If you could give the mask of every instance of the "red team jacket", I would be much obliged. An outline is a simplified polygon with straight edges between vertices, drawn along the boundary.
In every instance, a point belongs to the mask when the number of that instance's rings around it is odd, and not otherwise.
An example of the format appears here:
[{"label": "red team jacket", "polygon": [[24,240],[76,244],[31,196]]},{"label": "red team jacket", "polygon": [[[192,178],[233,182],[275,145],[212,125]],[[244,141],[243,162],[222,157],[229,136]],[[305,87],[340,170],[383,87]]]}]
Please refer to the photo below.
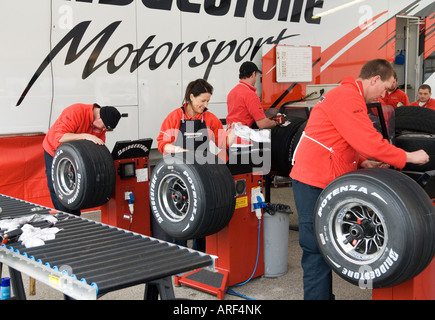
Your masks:
[{"label": "red team jacket", "polygon": [[406,165],[406,152],[392,145],[377,132],[367,114],[367,109],[363,94],[362,83],[350,78],[344,78],[341,85],[325,94],[323,98],[313,109],[310,115],[305,131],[306,136],[302,137],[296,150],[294,157],[295,162],[290,174],[291,177],[303,183],[321,188],[325,188],[330,182],[339,176],[356,169],[362,158],[378,160],[389,164],[400,169]]},{"label": "red team jacket", "polygon": [[386,90],[385,96],[381,99],[380,99],[383,105],[390,105],[396,108],[398,103],[400,102],[405,106],[409,106],[410,104],[408,97],[405,92],[397,88],[391,93],[387,92]]},{"label": "red team jacket", "polygon": [[93,104],[85,104],[77,103],[65,108],[59,117],[47,133],[43,141],[43,149],[52,156],[54,156],[55,152],[60,145],[59,140],[65,133],[87,133],[96,136],[105,142],[106,136],[105,131],[93,126]]},{"label": "red team jacket", "polygon": [[[420,107],[422,107],[430,109],[435,110],[435,99],[432,99],[432,98],[428,100],[425,104]],[[416,101],[409,105],[414,106],[419,106],[419,102],[418,100]]]},{"label": "red team jacket", "polygon": [[[169,114],[163,122],[161,126],[160,132],[156,140],[158,144],[158,149],[163,155],[164,151],[164,147],[167,143],[171,143],[175,141],[177,137],[181,119],[183,119],[183,112],[181,108],[177,108]],[[214,114],[208,111],[204,111],[202,114],[198,114],[195,118],[192,119],[187,113],[184,113],[184,119],[188,120],[192,120],[202,119],[205,121],[208,131],[209,139],[214,142],[220,148],[226,148],[226,135],[221,122]]]}]

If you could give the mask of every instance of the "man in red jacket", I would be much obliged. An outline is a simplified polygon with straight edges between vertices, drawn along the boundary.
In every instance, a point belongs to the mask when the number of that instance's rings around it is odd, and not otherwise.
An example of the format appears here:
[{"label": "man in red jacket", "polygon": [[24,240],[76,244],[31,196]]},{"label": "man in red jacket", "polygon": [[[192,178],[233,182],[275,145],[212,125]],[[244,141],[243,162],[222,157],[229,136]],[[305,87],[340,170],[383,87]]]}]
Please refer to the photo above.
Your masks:
[{"label": "man in red jacket", "polygon": [[86,104],[76,103],[64,109],[59,117],[47,133],[42,144],[44,151],[47,181],[48,187],[50,191],[50,195],[55,209],[65,212],[68,212],[76,215],[80,215],[80,210],[76,210],[72,211],[64,207],[58,200],[54,190],[52,182],[51,169],[54,154],[58,147],[63,143],[75,140],[90,140],[97,144],[104,145],[106,137],[105,132],[113,130],[117,125],[121,115],[117,109],[111,106],[101,107],[97,104]]},{"label": "man in red jacket", "polygon": [[431,88],[428,84],[424,84],[419,87],[418,94],[419,99],[411,104],[411,106],[418,106],[435,110],[435,99],[431,99]]},{"label": "man in red jacket", "polygon": [[341,85],[325,94],[313,109],[308,120],[304,133],[295,152],[294,159],[294,165],[290,175],[293,180],[293,189],[299,222],[299,241],[303,250],[302,265],[304,272],[304,299],[333,299],[332,288],[332,275],[331,270],[324,260],[317,247],[313,229],[314,209],[317,200],[323,188],[336,178],[359,167],[381,167],[387,164],[402,169],[407,162],[422,164],[428,162],[429,158],[425,151],[406,152],[392,145],[377,132],[368,116],[366,104],[377,100],[392,86],[394,69],[387,60],[377,59],[368,62],[362,67],[359,77],[355,79],[351,77],[343,79]]},{"label": "man in red jacket", "polygon": [[410,104],[408,97],[405,92],[399,89],[398,86],[397,79],[397,75],[395,71],[394,75],[394,79],[392,87],[388,89],[385,93],[384,97],[380,99],[382,105],[390,105],[394,108],[400,107],[403,106],[409,106]]}]

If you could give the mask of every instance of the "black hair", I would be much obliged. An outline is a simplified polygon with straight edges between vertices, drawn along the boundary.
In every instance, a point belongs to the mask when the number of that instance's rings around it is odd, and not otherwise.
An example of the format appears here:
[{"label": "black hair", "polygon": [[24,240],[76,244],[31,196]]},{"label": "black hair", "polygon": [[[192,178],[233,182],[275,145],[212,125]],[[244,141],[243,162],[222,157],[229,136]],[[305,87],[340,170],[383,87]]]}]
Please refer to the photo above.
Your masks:
[{"label": "black hair", "polygon": [[203,93],[208,93],[213,94],[213,86],[203,79],[199,79],[192,81],[187,85],[184,98],[184,102],[189,103],[191,102],[190,97],[191,93],[195,97],[196,97]]}]

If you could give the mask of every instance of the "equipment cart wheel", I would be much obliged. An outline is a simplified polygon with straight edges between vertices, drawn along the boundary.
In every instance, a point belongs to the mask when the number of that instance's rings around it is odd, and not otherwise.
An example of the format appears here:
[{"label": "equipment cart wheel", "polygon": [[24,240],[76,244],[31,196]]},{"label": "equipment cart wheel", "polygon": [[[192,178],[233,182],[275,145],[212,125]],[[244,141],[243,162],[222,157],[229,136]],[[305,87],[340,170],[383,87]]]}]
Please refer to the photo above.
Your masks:
[{"label": "equipment cart wheel", "polygon": [[435,242],[434,227],[434,207],[432,201],[420,186],[409,177],[397,171],[390,169],[373,168],[354,171],[335,179],[322,191],[315,208],[314,228],[319,249],[326,261],[336,273],[346,280],[362,287],[379,288],[397,285],[418,275],[431,261],[434,255]]}]

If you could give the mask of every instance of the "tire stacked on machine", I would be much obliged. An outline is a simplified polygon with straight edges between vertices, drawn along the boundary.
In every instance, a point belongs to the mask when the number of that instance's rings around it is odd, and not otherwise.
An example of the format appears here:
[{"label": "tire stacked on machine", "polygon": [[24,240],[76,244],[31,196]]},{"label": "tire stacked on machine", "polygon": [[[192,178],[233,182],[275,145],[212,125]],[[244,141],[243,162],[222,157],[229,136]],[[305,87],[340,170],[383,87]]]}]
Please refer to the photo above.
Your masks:
[{"label": "tire stacked on machine", "polygon": [[336,273],[346,280],[365,288],[383,288],[400,284],[418,275],[433,259],[435,252],[435,217],[434,206],[431,199],[413,179],[395,170],[375,168],[358,170],[341,176],[330,183],[322,192],[315,209],[314,229],[319,249],[326,261]]},{"label": "tire stacked on machine", "polygon": [[422,149],[426,151],[430,157],[430,161],[424,165],[417,165],[408,163],[404,168],[404,170],[421,172],[435,170],[435,110],[433,110],[416,106],[403,106],[395,109],[395,127],[396,131],[395,144],[398,147],[410,152]]},{"label": "tire stacked on machine", "polygon": [[292,160],[295,149],[306,126],[307,120],[303,118],[288,116],[286,120],[290,122],[286,127],[276,126],[271,131],[271,171],[275,173],[279,176],[283,176],[288,177],[292,167]]},{"label": "tire stacked on machine", "polygon": [[236,195],[233,177],[226,164],[220,164],[217,159],[216,162],[199,164],[186,161],[180,156],[176,156],[169,160],[164,158],[154,167],[150,180],[150,201],[152,214],[163,231],[168,235],[177,239],[184,240],[200,238],[216,233],[225,227],[231,219],[234,212]]}]

